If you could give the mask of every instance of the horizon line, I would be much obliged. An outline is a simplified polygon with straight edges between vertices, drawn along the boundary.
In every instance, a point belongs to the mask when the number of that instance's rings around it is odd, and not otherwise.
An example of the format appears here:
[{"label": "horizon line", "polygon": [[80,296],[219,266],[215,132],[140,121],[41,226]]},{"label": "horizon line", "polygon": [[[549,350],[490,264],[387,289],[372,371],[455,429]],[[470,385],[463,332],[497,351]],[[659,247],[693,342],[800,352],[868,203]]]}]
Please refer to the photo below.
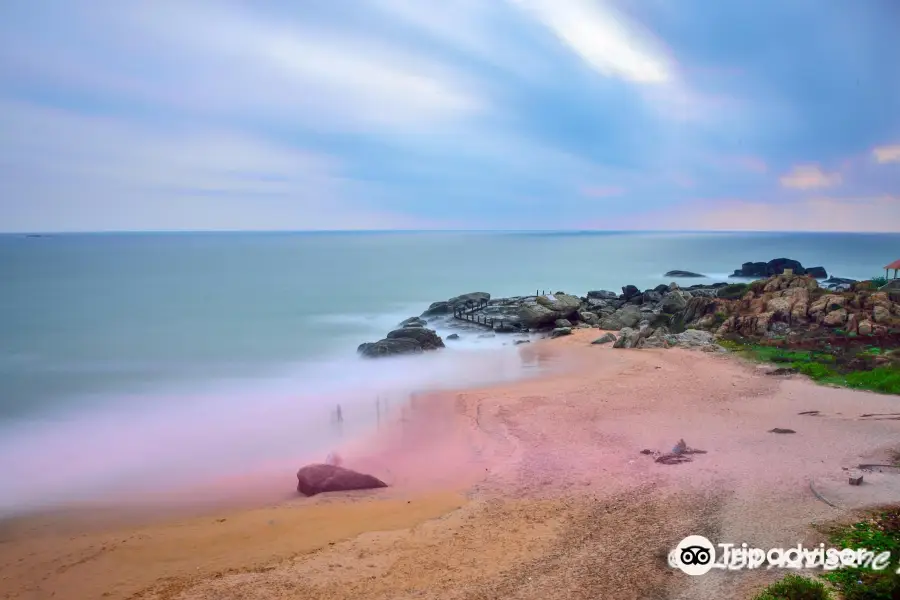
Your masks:
[{"label": "horizon line", "polygon": [[132,235],[175,234],[353,234],[380,233],[493,233],[518,234],[541,233],[583,234],[666,233],[714,234],[720,233],[755,234],[847,234],[870,235],[900,234],[898,231],[849,231],[827,230],[814,231],[804,230],[718,230],[632,229],[175,229],[133,230],[127,229],[85,230],[66,230],[0,231],[0,236],[40,236],[63,235]]}]

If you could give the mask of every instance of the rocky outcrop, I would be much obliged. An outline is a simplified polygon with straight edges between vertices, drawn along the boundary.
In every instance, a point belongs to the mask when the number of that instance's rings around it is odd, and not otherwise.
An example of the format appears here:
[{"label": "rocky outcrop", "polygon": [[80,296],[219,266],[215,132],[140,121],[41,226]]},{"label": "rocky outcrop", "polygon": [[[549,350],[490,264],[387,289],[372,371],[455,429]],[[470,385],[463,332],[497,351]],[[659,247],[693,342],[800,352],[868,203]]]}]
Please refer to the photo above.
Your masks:
[{"label": "rocky outcrop", "polygon": [[583,304],[580,298],[562,293],[543,296],[533,297],[526,299],[520,304],[517,314],[520,323],[526,328],[539,328],[554,325],[557,320],[574,318]]},{"label": "rocky outcrop", "polygon": [[700,274],[688,271],[678,270],[668,271],[664,276],[667,277],[690,278],[702,278],[707,276]]},{"label": "rocky outcrop", "polygon": [[491,294],[484,292],[472,292],[455,297],[445,301],[434,302],[420,316],[425,317],[451,314],[458,309],[463,309],[478,305],[491,299]]},{"label": "rocky outcrop", "polygon": [[298,470],[297,475],[298,482],[297,487],[298,492],[306,496],[313,496],[321,493],[384,488],[388,487],[386,483],[371,475],[361,473],[333,464],[322,463],[307,465]]},{"label": "rocky outcrop", "polygon": [[356,351],[363,357],[368,358],[377,358],[390,356],[422,353],[423,349],[415,340],[409,339],[385,339],[375,342],[369,342],[361,344]]},{"label": "rocky outcrop", "polygon": [[817,327],[841,329],[849,333],[863,335],[884,334],[891,328],[900,326],[900,307],[886,292],[874,292],[864,289],[853,292],[829,292],[822,288],[812,276],[781,275],[755,282],[748,287],[748,293],[740,300],[727,303],[721,309],[729,316],[718,330],[719,334],[735,333],[750,337],[756,336],[794,334]]},{"label": "rocky outcrop", "polygon": [[416,325],[416,326],[405,327],[389,332],[385,339],[375,342],[361,344],[356,351],[365,358],[378,358],[396,355],[417,354],[427,350],[433,350],[445,347],[442,338],[433,330]]},{"label": "rocky outcrop", "polygon": [[826,270],[822,266],[808,268],[804,268],[800,262],[792,259],[784,258],[777,258],[767,262],[748,262],[743,264],[740,269],[735,270],[730,277],[753,278],[764,278],[785,273],[785,269],[790,269],[796,275],[807,275],[819,279],[824,279],[828,277]]},{"label": "rocky outcrop", "polygon": [[401,322],[398,326],[401,328],[412,327],[424,327],[427,325],[427,321],[419,317],[411,317]]},{"label": "rocky outcrop", "polygon": [[423,350],[433,350],[445,347],[442,338],[433,330],[419,326],[414,327],[406,327],[391,331],[387,334],[386,339],[390,340],[401,339],[408,339],[416,341]]}]

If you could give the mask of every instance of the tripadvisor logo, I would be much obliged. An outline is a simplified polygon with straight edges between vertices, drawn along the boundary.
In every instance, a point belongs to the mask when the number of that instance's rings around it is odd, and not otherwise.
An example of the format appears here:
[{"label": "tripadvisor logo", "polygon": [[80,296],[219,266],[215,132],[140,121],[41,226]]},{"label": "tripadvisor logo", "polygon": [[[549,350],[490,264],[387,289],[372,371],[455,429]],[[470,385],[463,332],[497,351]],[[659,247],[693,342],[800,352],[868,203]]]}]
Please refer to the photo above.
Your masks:
[{"label": "tripadvisor logo", "polygon": [[687,575],[703,575],[711,570],[715,561],[715,547],[705,536],[691,535],[680,541],[676,548],[669,553],[668,562],[671,567],[679,569]]}]

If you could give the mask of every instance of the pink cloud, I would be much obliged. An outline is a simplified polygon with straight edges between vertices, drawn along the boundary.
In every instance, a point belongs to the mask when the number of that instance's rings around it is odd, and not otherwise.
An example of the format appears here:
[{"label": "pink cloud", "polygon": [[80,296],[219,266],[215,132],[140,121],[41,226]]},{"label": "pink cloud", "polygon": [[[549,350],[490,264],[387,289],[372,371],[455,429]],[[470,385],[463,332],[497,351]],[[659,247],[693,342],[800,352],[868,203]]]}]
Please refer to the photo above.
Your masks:
[{"label": "pink cloud", "polygon": [[877,162],[880,164],[895,162],[900,162],[900,144],[895,144],[893,145],[883,146],[874,148],[872,152]]},{"label": "pink cloud", "polygon": [[624,188],[617,186],[586,186],[581,189],[581,195],[594,198],[603,198],[607,197],[620,196],[624,194],[626,190]]},{"label": "pink cloud", "polygon": [[614,229],[675,230],[747,231],[862,232],[881,232],[900,231],[900,196],[881,195],[868,197],[816,197],[795,201],[773,203],[731,198],[699,199],[664,210],[633,216],[615,223],[603,223],[600,227]]},{"label": "pink cloud", "polygon": [[780,177],[779,181],[783,187],[803,190],[830,187],[840,184],[843,180],[840,173],[825,173],[817,164],[805,164],[795,166],[790,172]]}]

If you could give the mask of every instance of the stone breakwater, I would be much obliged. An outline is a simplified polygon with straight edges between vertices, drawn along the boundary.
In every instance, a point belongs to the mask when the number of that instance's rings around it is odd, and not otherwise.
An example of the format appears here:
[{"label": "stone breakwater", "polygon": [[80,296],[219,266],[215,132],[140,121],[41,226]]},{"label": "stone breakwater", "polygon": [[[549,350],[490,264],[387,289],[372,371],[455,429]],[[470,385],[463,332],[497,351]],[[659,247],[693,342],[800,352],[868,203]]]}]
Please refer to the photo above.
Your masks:
[{"label": "stone breakwater", "polygon": [[675,346],[697,347],[716,350],[715,338],[731,334],[751,338],[795,338],[819,334],[826,336],[836,333],[877,338],[900,333],[900,290],[878,290],[869,282],[842,283],[837,290],[822,288],[814,276],[783,273],[748,283],[700,285],[681,288],[676,282],[641,291],[633,285],[625,285],[620,293],[604,290],[591,291],[582,297],[561,292],[543,295],[496,298],[485,292],[475,292],[433,303],[419,316],[410,317],[381,340],[360,345],[358,351],[364,358],[419,353],[444,347],[444,341],[433,328],[471,330],[472,325],[453,318],[456,311],[475,308],[502,325],[493,331],[498,334],[511,334],[516,342],[524,341],[519,334],[541,332],[552,338],[568,335],[576,328],[595,328],[620,333],[607,340],[619,348],[665,348]]}]

